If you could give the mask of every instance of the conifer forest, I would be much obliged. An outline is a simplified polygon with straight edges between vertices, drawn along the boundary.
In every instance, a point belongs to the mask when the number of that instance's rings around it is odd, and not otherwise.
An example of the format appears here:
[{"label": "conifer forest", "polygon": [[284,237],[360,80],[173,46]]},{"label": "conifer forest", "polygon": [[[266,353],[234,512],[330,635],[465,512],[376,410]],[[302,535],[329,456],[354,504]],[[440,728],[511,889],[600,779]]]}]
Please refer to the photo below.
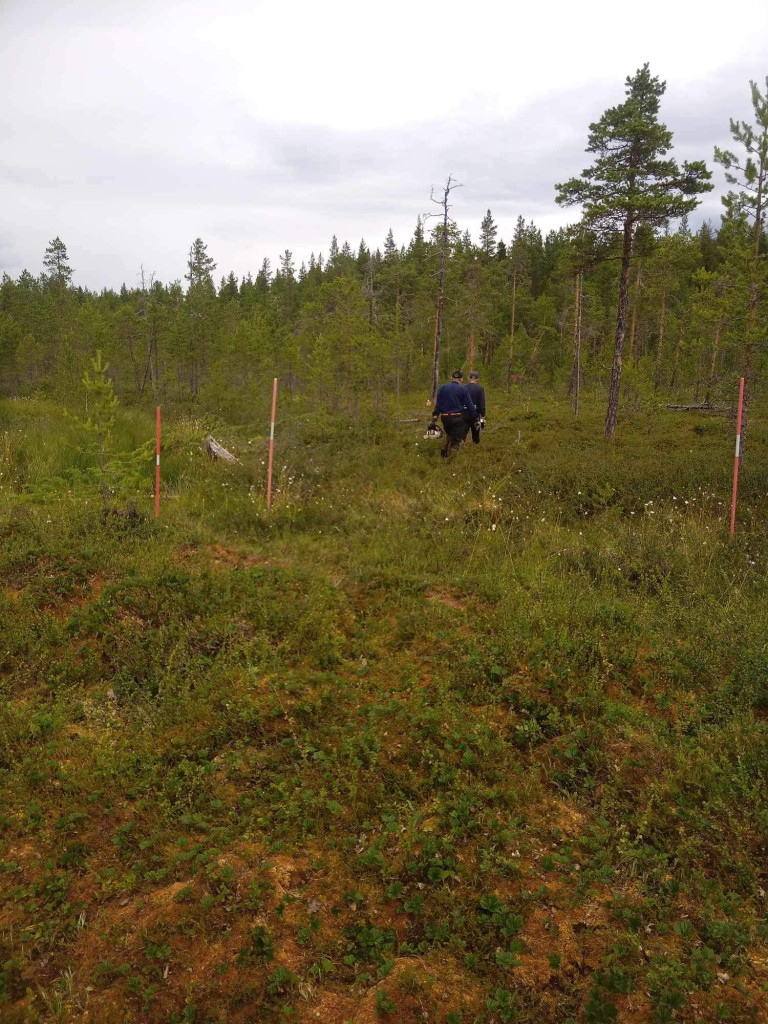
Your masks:
[{"label": "conifer forest", "polygon": [[[731,122],[734,152],[715,150],[714,161],[725,169],[730,188],[720,224],[688,225],[701,193],[713,188],[704,161],[681,168],[665,157],[673,138],[657,117],[663,87],[645,67],[627,84],[627,100],[590,127],[589,151],[600,154],[592,169],[557,187],[559,204],[583,204],[583,220],[544,235],[534,222],[518,218],[512,238],[501,238],[490,208],[474,234],[449,216],[454,182],[431,195],[433,218],[417,217],[412,238],[371,243],[331,240],[327,254],[313,254],[297,268],[291,251],[283,251],[275,267],[266,257],[255,274],[223,273],[200,237],[190,245],[184,280],[162,283],[140,268],[136,283],[100,293],[76,286],[65,242],[56,237],[42,255],[42,271],[3,279],[0,294],[0,386],[4,395],[76,396],[84,368],[99,349],[107,360],[117,396],[128,403],[164,400],[233,413],[249,410],[276,374],[291,397],[333,411],[382,414],[385,396],[400,396],[429,386],[437,325],[441,328],[440,369],[482,367],[486,383],[506,389],[518,377],[572,395],[579,383],[595,389],[609,381],[616,339],[617,296],[621,296],[622,346],[630,394],[663,396],[706,405],[731,393],[737,377],[760,378],[766,329],[765,209],[768,202],[767,107],[765,93],[752,83],[753,122]],[[640,104],[641,130],[626,124],[626,108]]]}]

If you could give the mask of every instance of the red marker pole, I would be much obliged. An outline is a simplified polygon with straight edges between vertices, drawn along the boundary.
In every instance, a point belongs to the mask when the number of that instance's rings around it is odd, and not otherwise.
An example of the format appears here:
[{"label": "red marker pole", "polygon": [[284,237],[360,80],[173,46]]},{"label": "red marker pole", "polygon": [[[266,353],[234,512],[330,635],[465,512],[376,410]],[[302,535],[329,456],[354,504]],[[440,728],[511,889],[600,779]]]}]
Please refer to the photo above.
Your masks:
[{"label": "red marker pole", "polygon": [[273,460],[276,406],[278,379],[274,378],[273,385],[272,408],[271,414],[270,437],[268,464],[267,506],[267,508],[271,508],[272,482]]},{"label": "red marker pole", "polygon": [[735,453],[731,513],[730,534],[733,538],[735,531],[736,505],[740,452],[741,434],[744,388],[745,380],[742,376],[740,380],[739,400],[737,422],[737,429]]},{"label": "red marker pole", "polygon": [[156,434],[156,469],[155,492],[155,519],[159,518],[160,510],[160,451],[161,429],[161,411],[159,405],[157,409]]}]

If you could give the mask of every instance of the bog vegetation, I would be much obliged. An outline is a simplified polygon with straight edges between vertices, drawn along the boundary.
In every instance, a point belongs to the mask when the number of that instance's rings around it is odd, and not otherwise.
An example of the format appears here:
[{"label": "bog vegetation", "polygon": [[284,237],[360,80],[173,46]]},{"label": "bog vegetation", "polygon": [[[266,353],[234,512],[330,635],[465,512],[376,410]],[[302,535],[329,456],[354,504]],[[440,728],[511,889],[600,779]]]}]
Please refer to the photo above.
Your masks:
[{"label": "bog vegetation", "polygon": [[[719,153],[735,182],[720,228],[663,228],[647,209],[632,226],[616,439],[606,443],[605,395],[616,372],[624,235],[590,220],[546,237],[521,219],[511,242],[501,242],[489,211],[477,245],[446,218],[433,233],[420,220],[408,245],[338,246],[296,272],[289,252],[273,277],[266,261],[255,280],[213,282],[214,262],[199,239],[190,251],[186,286],[144,280],[141,288],[96,294],[75,286],[64,242],[51,242],[41,277],[5,278],[0,289],[0,783],[0,1017],[13,1022],[433,1021],[440,1022],[764,1021],[768,1012],[765,845],[768,840],[768,587],[768,433],[762,372],[766,324],[763,133],[733,124],[748,157]],[[424,434],[442,266],[441,367],[477,366],[488,389],[488,425],[479,444],[444,463]],[[735,541],[728,540],[736,381],[748,377],[751,415]],[[264,504],[271,376],[281,379],[274,505]],[[162,518],[153,520],[155,403],[164,407]],[[201,441],[210,432],[239,459],[231,466],[205,459]],[[758,130],[765,99],[753,90]]]}]

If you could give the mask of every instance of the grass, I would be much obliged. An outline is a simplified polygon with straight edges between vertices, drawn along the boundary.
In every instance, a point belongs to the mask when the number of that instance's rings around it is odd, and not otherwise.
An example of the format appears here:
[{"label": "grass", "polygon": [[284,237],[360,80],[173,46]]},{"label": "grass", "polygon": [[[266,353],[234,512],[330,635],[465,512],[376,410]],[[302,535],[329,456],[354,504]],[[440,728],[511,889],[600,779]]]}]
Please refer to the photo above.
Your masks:
[{"label": "grass", "polygon": [[[727,541],[733,432],[726,420],[689,416],[630,417],[612,447],[600,440],[601,408],[589,405],[576,425],[564,402],[497,395],[482,443],[444,464],[418,425],[350,424],[295,408],[279,424],[275,506],[264,508],[264,427],[168,416],[163,453],[163,514],[152,521],[152,417],[138,410],[123,411],[116,427],[113,484],[118,508],[134,502],[138,517],[101,522],[97,481],[74,424],[57,407],[34,401],[0,403],[0,945],[0,1017],[9,1021],[401,1021],[760,1021],[768,1014],[765,846],[768,835],[768,646],[767,432],[753,411],[735,542]],[[231,467],[205,461],[200,442],[209,429],[243,461]]]}]

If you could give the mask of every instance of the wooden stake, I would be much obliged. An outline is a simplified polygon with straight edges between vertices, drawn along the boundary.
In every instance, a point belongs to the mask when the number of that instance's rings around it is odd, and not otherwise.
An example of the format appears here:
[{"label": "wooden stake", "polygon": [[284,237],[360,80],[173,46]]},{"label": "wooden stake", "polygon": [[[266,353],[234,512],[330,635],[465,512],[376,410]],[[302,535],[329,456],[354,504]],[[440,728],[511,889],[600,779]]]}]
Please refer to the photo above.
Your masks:
[{"label": "wooden stake", "polygon": [[278,381],[277,376],[273,382],[273,389],[271,419],[270,432],[270,439],[268,463],[267,507],[271,508],[272,482],[274,443],[276,406]]},{"label": "wooden stake", "polygon": [[737,422],[737,431],[735,451],[733,483],[732,494],[730,536],[733,537],[735,532],[735,523],[738,477],[740,458],[740,449],[745,378],[743,376],[740,381],[739,400]]},{"label": "wooden stake", "polygon": [[160,453],[161,431],[161,409],[158,405],[156,415],[156,470],[155,493],[155,518],[158,519],[160,512]]},{"label": "wooden stake", "polygon": [[574,310],[574,340],[573,347],[574,353],[569,390],[569,395],[572,400],[572,406],[575,416],[578,416],[580,396],[580,366],[581,344],[582,302],[582,269],[576,273],[576,284]]}]

